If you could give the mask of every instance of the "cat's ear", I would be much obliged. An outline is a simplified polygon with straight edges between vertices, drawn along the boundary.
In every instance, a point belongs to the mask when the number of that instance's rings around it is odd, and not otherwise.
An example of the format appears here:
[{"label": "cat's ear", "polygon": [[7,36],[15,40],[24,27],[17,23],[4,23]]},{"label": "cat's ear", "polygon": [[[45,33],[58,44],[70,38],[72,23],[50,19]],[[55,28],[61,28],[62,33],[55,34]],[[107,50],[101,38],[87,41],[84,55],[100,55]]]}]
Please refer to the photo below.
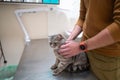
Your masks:
[{"label": "cat's ear", "polygon": [[58,38],[61,39],[63,39],[63,36],[60,34],[58,34]]},{"label": "cat's ear", "polygon": [[58,34],[58,37],[62,38],[63,36],[60,34]]}]

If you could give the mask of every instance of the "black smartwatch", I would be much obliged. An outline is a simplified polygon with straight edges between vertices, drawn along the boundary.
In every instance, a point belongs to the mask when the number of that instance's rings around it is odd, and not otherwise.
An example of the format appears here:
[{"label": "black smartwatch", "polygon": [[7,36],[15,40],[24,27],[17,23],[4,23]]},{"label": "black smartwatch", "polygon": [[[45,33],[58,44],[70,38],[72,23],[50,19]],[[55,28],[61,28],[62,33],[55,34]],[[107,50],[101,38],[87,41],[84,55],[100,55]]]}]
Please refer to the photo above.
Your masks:
[{"label": "black smartwatch", "polygon": [[86,52],[87,50],[87,44],[84,42],[80,42],[80,44],[79,48],[84,51]]}]

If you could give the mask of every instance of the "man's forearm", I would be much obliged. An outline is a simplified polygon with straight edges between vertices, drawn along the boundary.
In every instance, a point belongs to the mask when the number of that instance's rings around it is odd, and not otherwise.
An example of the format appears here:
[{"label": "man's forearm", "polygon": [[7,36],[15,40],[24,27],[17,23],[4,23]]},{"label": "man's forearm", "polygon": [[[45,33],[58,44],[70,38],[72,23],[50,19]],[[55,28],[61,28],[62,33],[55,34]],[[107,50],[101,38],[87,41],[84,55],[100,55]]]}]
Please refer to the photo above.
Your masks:
[{"label": "man's forearm", "polygon": [[76,25],[73,30],[71,34],[67,40],[73,40],[80,34],[82,30],[80,26]]},{"label": "man's forearm", "polygon": [[105,29],[99,33],[95,36],[91,38],[86,41],[87,43],[87,50],[91,50],[99,48],[106,46],[107,46],[114,43],[115,42],[110,34],[108,29]]}]

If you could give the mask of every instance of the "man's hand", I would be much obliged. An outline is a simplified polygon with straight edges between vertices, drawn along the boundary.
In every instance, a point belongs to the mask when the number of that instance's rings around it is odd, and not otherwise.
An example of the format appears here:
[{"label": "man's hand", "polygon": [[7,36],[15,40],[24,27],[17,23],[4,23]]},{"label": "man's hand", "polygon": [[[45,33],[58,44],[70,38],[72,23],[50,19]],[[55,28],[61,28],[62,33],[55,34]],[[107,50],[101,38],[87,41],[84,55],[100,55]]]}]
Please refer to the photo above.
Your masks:
[{"label": "man's hand", "polygon": [[62,45],[61,46],[59,51],[60,55],[62,55],[66,58],[68,58],[76,55],[82,52],[82,49],[81,51],[79,47],[80,43],[78,42],[77,42],[70,40],[72,41],[66,41],[66,43]]}]

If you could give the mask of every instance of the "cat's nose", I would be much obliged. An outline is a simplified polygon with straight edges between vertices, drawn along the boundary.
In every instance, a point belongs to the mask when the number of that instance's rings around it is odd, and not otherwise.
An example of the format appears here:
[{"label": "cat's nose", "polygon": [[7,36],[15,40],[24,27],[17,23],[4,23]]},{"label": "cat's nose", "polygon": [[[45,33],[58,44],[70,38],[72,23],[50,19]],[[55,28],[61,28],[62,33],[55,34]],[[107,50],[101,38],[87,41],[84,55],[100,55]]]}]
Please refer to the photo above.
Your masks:
[{"label": "cat's nose", "polygon": [[53,47],[53,45],[50,46]]},{"label": "cat's nose", "polygon": [[53,48],[56,46],[52,45],[50,46]]}]

